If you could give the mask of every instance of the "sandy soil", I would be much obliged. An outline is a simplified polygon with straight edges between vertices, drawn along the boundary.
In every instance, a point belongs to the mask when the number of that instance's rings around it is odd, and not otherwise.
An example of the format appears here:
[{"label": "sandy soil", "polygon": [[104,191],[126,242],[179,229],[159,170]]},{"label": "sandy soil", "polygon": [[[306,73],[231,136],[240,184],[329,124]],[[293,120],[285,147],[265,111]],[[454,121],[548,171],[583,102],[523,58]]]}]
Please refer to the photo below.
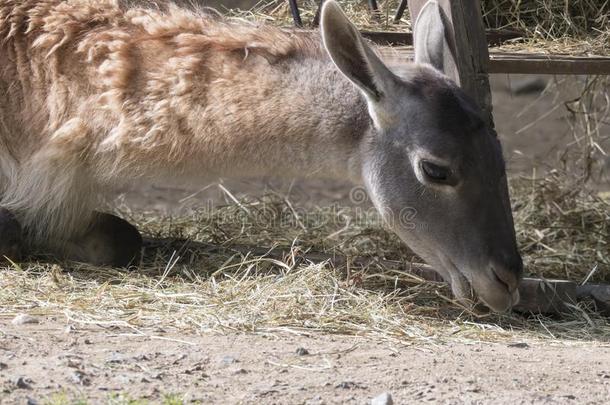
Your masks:
[{"label": "sandy soil", "polygon": [[158,400],[171,393],[186,402],[217,403],[323,404],[344,403],[362,404],[387,391],[397,404],[422,402],[519,404],[546,403],[603,404],[610,398],[610,347],[573,346],[561,345],[550,347],[546,344],[518,341],[507,344],[488,343],[403,346],[346,336],[299,336],[284,334],[269,336],[236,334],[228,335],[172,335],[161,330],[151,331],[149,336],[135,335],[132,330],[95,327],[70,328],[62,320],[44,319],[39,324],[15,326],[6,320],[0,321],[0,404],[44,403],[45,399],[59,399],[58,391],[70,398],[86,397],[94,404],[128,392],[130,398]]}]

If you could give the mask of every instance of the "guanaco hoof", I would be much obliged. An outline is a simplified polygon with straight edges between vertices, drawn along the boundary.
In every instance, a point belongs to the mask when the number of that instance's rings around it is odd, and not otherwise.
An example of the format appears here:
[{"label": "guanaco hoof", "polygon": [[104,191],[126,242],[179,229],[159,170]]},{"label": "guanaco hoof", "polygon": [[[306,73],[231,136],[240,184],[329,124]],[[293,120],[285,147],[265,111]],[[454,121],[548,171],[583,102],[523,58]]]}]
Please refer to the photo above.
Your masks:
[{"label": "guanaco hoof", "polygon": [[9,210],[0,207],[0,263],[5,263],[7,258],[18,261],[21,255],[22,243],[22,230],[20,224]]},{"label": "guanaco hoof", "polygon": [[96,217],[86,233],[76,240],[71,241],[71,248],[67,258],[84,262],[95,265],[106,265],[116,267],[125,267],[131,264],[135,264],[139,260],[142,243],[142,238],[138,230],[128,222],[116,216],[105,213],[96,213]]}]

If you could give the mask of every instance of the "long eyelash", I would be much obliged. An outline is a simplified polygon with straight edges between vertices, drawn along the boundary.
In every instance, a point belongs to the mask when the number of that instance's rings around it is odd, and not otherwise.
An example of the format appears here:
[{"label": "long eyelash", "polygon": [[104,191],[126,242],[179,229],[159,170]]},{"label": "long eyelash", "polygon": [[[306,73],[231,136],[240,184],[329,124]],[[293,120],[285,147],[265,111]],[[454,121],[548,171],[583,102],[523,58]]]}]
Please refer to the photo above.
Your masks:
[{"label": "long eyelash", "polygon": [[423,198],[427,190],[427,187],[426,187],[422,184],[419,183],[415,186],[419,189],[415,191],[418,192],[419,196],[419,198]]}]

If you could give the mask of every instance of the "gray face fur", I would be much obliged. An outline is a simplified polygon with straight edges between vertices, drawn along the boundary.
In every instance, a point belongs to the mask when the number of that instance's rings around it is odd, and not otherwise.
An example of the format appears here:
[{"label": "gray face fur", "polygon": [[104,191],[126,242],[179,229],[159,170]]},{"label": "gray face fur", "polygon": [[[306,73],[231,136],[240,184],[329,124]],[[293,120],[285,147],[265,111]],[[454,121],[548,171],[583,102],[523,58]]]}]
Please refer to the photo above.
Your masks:
[{"label": "gray face fur", "polygon": [[432,0],[422,9],[415,28],[416,64],[411,65],[405,77],[399,78],[390,71],[363,40],[335,2],[330,1],[325,4],[322,16],[322,32],[326,49],[338,69],[361,90],[366,99],[372,122],[371,128],[361,143],[362,176],[371,198],[387,222],[414,251],[437,269],[451,283],[454,294],[461,299],[470,298],[472,291],[493,310],[505,311],[518,301],[518,285],[522,270],[522,262],[517,248],[500,143],[481,119],[479,109],[441,70],[451,56],[440,7]]}]

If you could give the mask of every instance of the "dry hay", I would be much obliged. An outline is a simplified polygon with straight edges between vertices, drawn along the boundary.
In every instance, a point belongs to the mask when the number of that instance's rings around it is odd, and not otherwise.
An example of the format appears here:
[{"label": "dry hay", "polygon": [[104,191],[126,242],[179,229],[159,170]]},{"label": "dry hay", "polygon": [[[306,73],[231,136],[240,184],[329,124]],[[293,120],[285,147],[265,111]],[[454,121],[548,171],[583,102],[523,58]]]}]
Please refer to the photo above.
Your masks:
[{"label": "dry hay", "polygon": [[[379,12],[373,14],[368,7],[367,0],[357,1],[338,0],[342,8],[352,21],[361,29],[368,30],[402,31],[410,27],[410,23],[408,11],[406,11],[399,25],[392,22],[400,0],[378,1]],[[230,15],[251,20],[262,21],[281,26],[293,26],[293,20],[288,1],[280,0],[261,0],[250,10],[231,9],[223,11]],[[300,14],[304,28],[311,27],[319,4],[319,0],[298,1]]]},{"label": "dry hay", "polygon": [[525,259],[525,266],[530,274],[547,278],[568,279],[583,283],[586,279],[610,284],[610,201],[605,200],[599,195],[586,190],[577,183],[566,182],[567,175],[553,170],[546,178],[537,180],[523,180],[513,182],[513,206],[519,244]]},{"label": "dry hay", "polygon": [[[610,180],[610,173],[605,173],[610,167],[604,161],[610,162],[609,158],[610,136],[610,76],[589,76],[577,78],[582,84],[581,90],[577,97],[563,103],[569,114],[567,121],[574,139],[566,148],[561,161],[565,172],[577,173],[580,181],[585,182],[592,180],[600,180],[607,176]],[[557,94],[562,94],[561,88],[566,78],[555,80],[554,87]],[[553,86],[549,86],[545,91],[551,91]]]},{"label": "dry hay", "polygon": [[[387,339],[404,344],[451,341],[509,341],[517,339],[553,339],[607,342],[610,338],[610,321],[594,313],[592,303],[583,302],[573,306],[573,312],[561,318],[534,316],[485,314],[453,303],[447,285],[422,280],[407,273],[385,266],[375,258],[416,260],[396,237],[384,229],[374,211],[356,207],[312,208],[302,209],[284,196],[271,194],[257,199],[243,199],[221,207],[201,210],[189,217],[161,218],[148,213],[130,217],[151,237],[188,238],[202,243],[198,245],[176,239],[164,247],[148,248],[138,270],[128,271],[67,263],[57,264],[28,263],[7,267],[0,272],[0,316],[6,320],[20,312],[42,315],[65,314],[68,323],[111,325],[146,334],[160,326],[165,330],[273,333],[323,333],[357,335]],[[529,273],[582,281],[595,269],[591,281],[610,281],[608,245],[610,203],[582,190],[576,191],[550,178],[546,180],[521,180],[513,185],[518,235]],[[337,256],[374,258],[362,266],[351,266],[349,275],[345,265],[331,266],[330,261],[308,262],[305,258],[317,252]],[[279,258],[260,250],[262,246],[268,249],[282,247],[291,252]]]},{"label": "dry hay", "polygon": [[[484,22],[487,28],[516,30],[524,33],[524,39],[505,44],[501,49],[513,51],[546,52],[554,53],[607,55],[610,50],[610,2],[606,0],[586,0],[578,1],[556,0],[481,0]],[[339,0],[346,13],[359,28],[366,30],[401,31],[410,31],[411,25],[408,9],[399,24],[394,24],[393,19],[399,0],[379,1],[379,13],[372,15],[365,0],[357,1]],[[230,15],[286,26],[292,25],[292,19],[287,1],[279,0],[262,0],[252,9],[247,11],[234,9],[228,11]],[[302,20],[305,26],[309,25],[313,20],[318,4],[317,0],[299,1]]]},{"label": "dry hay", "polygon": [[553,53],[586,54],[607,55],[610,50],[610,0],[581,0],[577,1],[557,0],[481,0],[485,24],[488,28],[514,29],[525,33],[526,40],[518,44],[503,47],[518,50],[543,51]]},{"label": "dry hay", "polygon": [[[559,76],[549,80],[546,87],[539,96],[523,106],[517,117],[545,98],[552,103],[550,109],[519,129],[516,134],[529,130],[538,125],[544,125],[551,114],[558,110],[563,111],[562,119],[573,140],[559,146],[553,160],[545,159],[546,163],[532,162],[536,168],[551,163],[561,170],[554,175],[561,177],[564,189],[566,184],[574,184],[574,190],[579,190],[584,183],[598,187],[610,184],[610,76]],[[568,191],[565,196],[571,196]]]}]

